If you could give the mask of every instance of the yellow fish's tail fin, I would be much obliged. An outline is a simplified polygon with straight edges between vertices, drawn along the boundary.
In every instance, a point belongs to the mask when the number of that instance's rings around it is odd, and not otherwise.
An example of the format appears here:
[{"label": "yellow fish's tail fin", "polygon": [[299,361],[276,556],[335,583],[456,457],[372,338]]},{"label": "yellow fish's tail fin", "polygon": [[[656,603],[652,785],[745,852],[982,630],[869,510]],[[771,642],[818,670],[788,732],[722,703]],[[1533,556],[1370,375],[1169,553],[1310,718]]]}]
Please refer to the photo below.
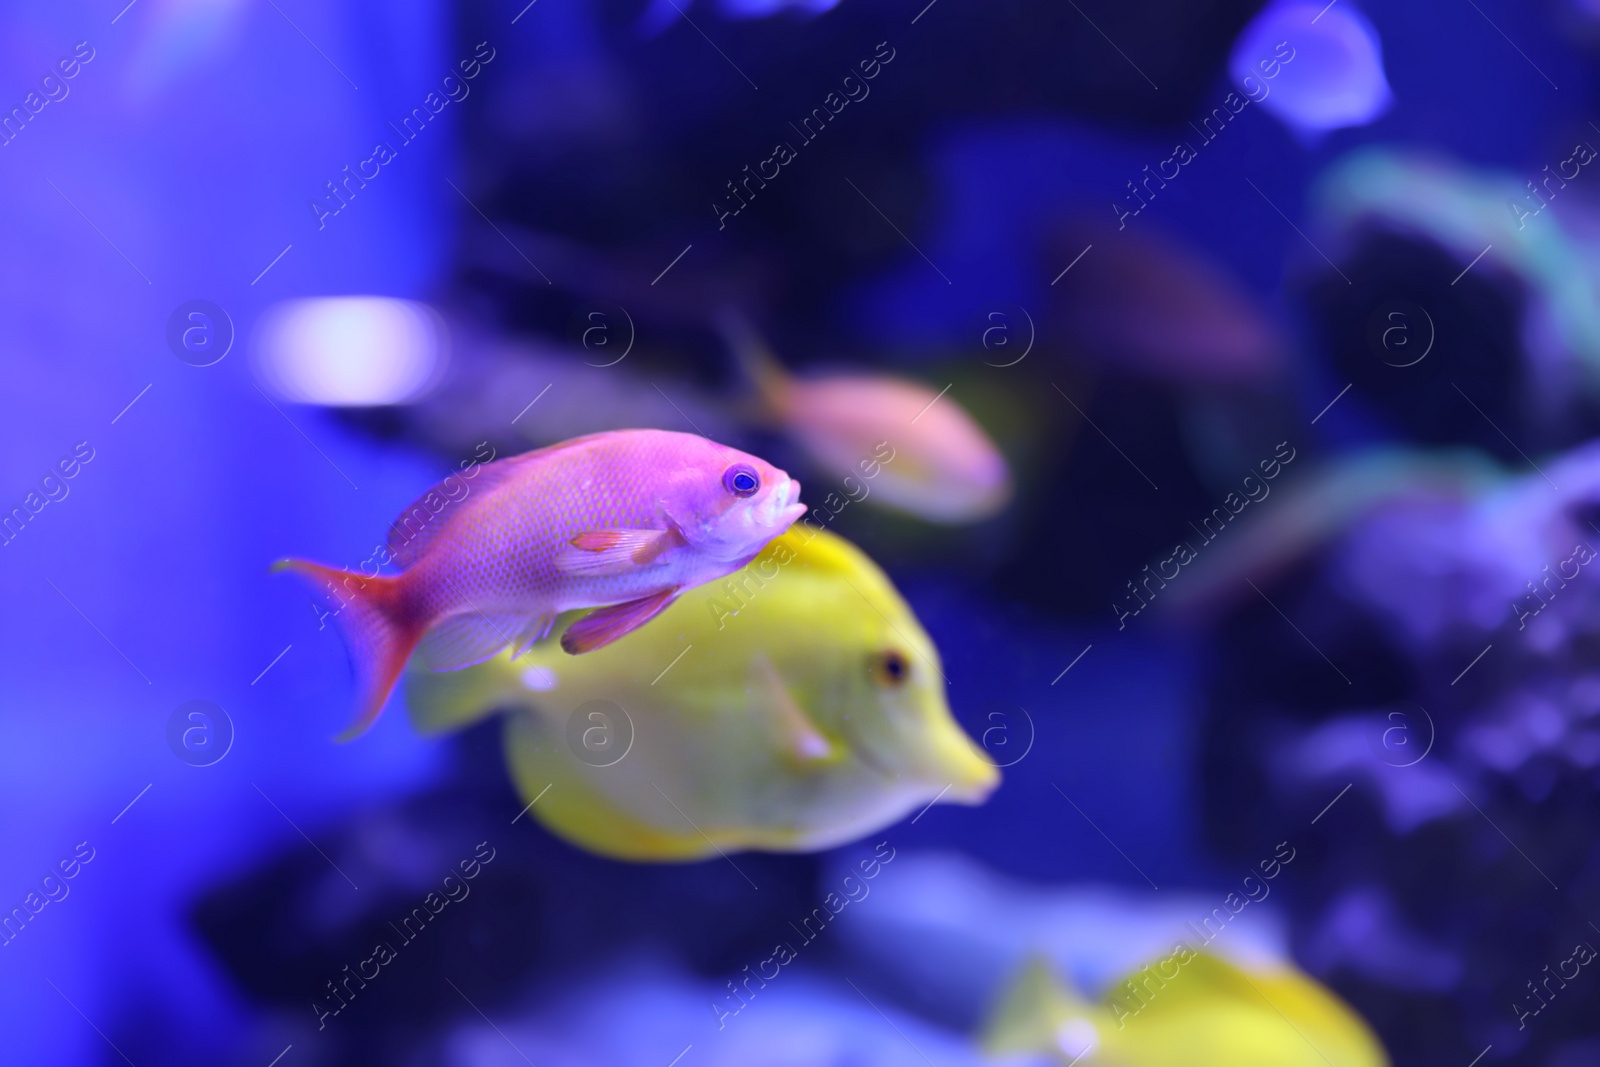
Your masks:
[{"label": "yellow fish's tail fin", "polygon": [[400,607],[400,578],[385,576],[370,577],[298,559],[286,559],[274,564],[272,571],[290,571],[304,576],[339,605],[333,610],[349,649],[357,680],[358,714],[355,722],[336,739],[345,742],[363,733],[377,719],[406,663],[421,637],[423,628],[405,616]]},{"label": "yellow fish's tail fin", "polygon": [[1046,958],[1034,954],[1006,987],[982,1032],[980,1040],[984,1054],[993,1057],[1067,1053],[1067,1060],[1082,1055],[1088,1048],[1099,1044],[1099,1033],[1094,1020],[1105,1018],[1105,1013],[1082,998],[1059,976]]},{"label": "yellow fish's tail fin", "polygon": [[508,666],[510,652],[502,651],[498,656],[484,663],[458,670],[440,671],[413,670],[407,677],[405,684],[406,703],[412,725],[420,734],[431,735],[448,733],[473,725],[501,709],[526,702],[527,692],[516,684],[520,675],[549,670],[526,658],[518,660],[516,667]]},{"label": "yellow fish's tail fin", "polygon": [[723,308],[716,315],[717,330],[758,393],[766,415],[770,418],[782,418],[790,386],[790,376],[760,333],[743,315],[729,308]]}]

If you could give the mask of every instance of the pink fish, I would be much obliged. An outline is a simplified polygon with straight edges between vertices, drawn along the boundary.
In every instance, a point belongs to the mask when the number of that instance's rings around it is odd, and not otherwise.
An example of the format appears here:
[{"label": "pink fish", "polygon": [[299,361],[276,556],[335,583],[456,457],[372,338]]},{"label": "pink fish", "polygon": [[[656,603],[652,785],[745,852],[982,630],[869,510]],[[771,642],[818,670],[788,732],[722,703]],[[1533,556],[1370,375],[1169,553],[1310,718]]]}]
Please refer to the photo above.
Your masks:
[{"label": "pink fish", "polygon": [[434,670],[456,669],[487,660],[509,644],[517,656],[548,635],[561,611],[599,607],[568,627],[561,645],[571,655],[598,649],[643,625],[669,605],[681,592],[739,570],[804,513],[798,482],[759,458],[690,434],[653,430],[618,430],[585,436],[478,467],[469,482],[453,474],[403,512],[388,534],[388,558],[405,569],[395,576],[369,576],[293,559],[276,564],[326,584],[341,602],[338,615],[356,664],[360,715],[343,739],[358,735],[376,719],[413,650]]},{"label": "pink fish", "polygon": [[989,518],[1012,499],[1012,480],[1006,459],[985,431],[955,399],[918,382],[880,375],[844,374],[802,379],[790,376],[757,332],[737,314],[726,310],[717,317],[720,331],[760,394],[762,413],[785,429],[818,464],[841,479],[852,500],[858,477],[878,478],[870,492],[863,485],[861,497],[932,522],[958,524]]}]

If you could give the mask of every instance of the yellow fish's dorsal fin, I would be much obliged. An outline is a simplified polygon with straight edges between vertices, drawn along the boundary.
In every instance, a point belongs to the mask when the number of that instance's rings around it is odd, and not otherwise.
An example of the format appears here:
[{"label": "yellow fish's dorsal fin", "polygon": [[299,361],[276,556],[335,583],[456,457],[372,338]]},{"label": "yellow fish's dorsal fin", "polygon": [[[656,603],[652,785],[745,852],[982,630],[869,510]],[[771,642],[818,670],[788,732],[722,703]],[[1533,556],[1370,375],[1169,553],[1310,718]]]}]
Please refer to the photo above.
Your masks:
[{"label": "yellow fish's dorsal fin", "polygon": [[[1260,997],[1252,991],[1251,978],[1237,966],[1217,956],[1204,952],[1188,954],[1186,961],[1180,958],[1179,976],[1160,986],[1160,995],[1157,1000],[1175,1006],[1182,1002],[1197,998],[1215,1001],[1219,999],[1260,1001]],[[1137,985],[1139,980],[1155,970],[1153,965],[1134,972],[1126,978]],[[1114,986],[1111,993],[1114,997],[1119,986]]]},{"label": "yellow fish's dorsal fin", "polygon": [[513,687],[525,670],[549,670],[536,665],[519,668],[509,663],[509,652],[502,652],[489,661],[460,670],[438,671],[412,669],[405,677],[405,700],[412,725],[420,734],[433,735],[456,731],[488,717],[503,707],[526,703],[526,695]]},{"label": "yellow fish's dorsal fin", "polygon": [[[1314,979],[1288,964],[1250,972],[1214,955],[1197,952],[1180,965],[1177,975],[1160,983],[1143,984],[1145,969],[1132,976],[1148,996],[1148,1003],[1139,1004],[1114,986],[1107,997],[1125,1005],[1112,1013],[1121,1018],[1130,1004],[1138,1007],[1126,1020],[1128,1037],[1152,1063],[1184,1062],[1203,1067],[1267,1063],[1312,1067],[1389,1067],[1389,1060],[1376,1036],[1354,1010]],[[1195,1059],[1182,1051],[1203,1039],[1212,1049],[1213,1059]]]},{"label": "yellow fish's dorsal fin", "polygon": [[767,544],[753,563],[773,557],[780,565],[804,566],[811,573],[830,576],[845,576],[860,585],[866,582],[861,591],[868,595],[875,589],[892,588],[883,572],[863,551],[845,538],[818,527],[803,525],[803,519]]},{"label": "yellow fish's dorsal fin", "polygon": [[[767,545],[751,564],[753,568],[769,560],[781,568],[802,571],[818,578],[837,580],[847,592],[841,593],[865,611],[868,617],[878,620],[881,611],[911,615],[911,610],[884,571],[861,549],[847,539],[811,524],[803,518]],[[938,653],[930,641],[921,638],[905,651],[923,661],[937,666]],[[865,610],[870,606],[879,608],[879,612]]]},{"label": "yellow fish's dorsal fin", "polygon": [[758,393],[768,415],[774,418],[781,418],[785,412],[792,379],[763,337],[743,315],[729,308],[723,308],[716,316],[717,330]]},{"label": "yellow fish's dorsal fin", "polygon": [[1062,1052],[1066,1044],[1077,1044],[1074,1054],[1081,1054],[1084,1046],[1096,1042],[1094,1020],[1103,1016],[1103,1012],[1085,1001],[1061,978],[1046,958],[1037,954],[1030,957],[1007,986],[982,1030],[980,1041],[984,1054],[993,1057]]},{"label": "yellow fish's dorsal fin", "polygon": [[[1273,992],[1283,988],[1321,990],[1313,980],[1291,968],[1251,974],[1231,962],[1209,952],[1193,952],[1185,957],[1176,956],[1178,976],[1158,985],[1160,995],[1152,999],[1152,1007],[1161,1004],[1188,1008],[1191,1001],[1202,1000],[1211,1005],[1226,999],[1268,1008],[1278,998]],[[1154,964],[1134,972],[1110,991],[1112,998],[1131,981],[1136,987],[1151,980],[1150,976],[1164,977]]]}]

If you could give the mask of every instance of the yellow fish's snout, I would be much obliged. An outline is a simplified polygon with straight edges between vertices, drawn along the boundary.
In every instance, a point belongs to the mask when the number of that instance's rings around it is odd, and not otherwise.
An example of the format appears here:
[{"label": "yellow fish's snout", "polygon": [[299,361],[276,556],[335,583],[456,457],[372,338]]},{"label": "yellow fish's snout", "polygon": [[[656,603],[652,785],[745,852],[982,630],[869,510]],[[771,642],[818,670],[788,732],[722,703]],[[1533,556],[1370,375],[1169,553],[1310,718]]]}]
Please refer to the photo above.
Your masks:
[{"label": "yellow fish's snout", "polygon": [[974,743],[954,722],[950,721],[933,730],[929,739],[929,748],[932,758],[928,774],[930,781],[936,778],[941,786],[949,784],[941,800],[975,806],[984,803],[998,786],[1001,779],[1000,769],[988,755]]},{"label": "yellow fish's snout", "polygon": [[1001,776],[998,767],[975,751],[960,769],[962,774],[954,781],[946,798],[953,801],[974,806],[984,803],[1000,784]]}]

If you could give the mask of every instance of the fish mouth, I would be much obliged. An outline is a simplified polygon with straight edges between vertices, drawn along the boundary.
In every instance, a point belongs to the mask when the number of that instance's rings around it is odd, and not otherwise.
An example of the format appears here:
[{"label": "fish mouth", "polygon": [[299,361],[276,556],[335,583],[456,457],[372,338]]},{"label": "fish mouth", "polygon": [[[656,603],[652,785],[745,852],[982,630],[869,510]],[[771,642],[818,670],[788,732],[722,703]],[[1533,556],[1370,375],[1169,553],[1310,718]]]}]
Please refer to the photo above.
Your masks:
[{"label": "fish mouth", "polygon": [[776,527],[780,532],[790,526],[807,510],[805,505],[799,502],[801,487],[798,481],[786,477],[782,483],[775,487],[761,506],[758,518],[763,524]]},{"label": "fish mouth", "polygon": [[801,484],[786,476],[764,495],[744,502],[705,527],[698,546],[711,558],[726,561],[735,561],[742,567],[757,555],[766,544],[789,528],[808,508],[798,501]]},{"label": "fish mouth", "polygon": [[898,786],[914,786],[931,795],[930,804],[940,801],[967,806],[979,806],[985,803],[1000,783],[1000,771],[994,764],[974,753],[954,766],[940,766],[934,765],[898,770],[859,738],[847,732],[853,754],[859,763],[885,780]]},{"label": "fish mouth", "polygon": [[968,806],[979,806],[985,803],[1001,782],[1001,769],[962,732],[947,738],[940,729],[934,729],[927,740],[929,747],[906,761],[888,759],[850,729],[846,721],[846,735],[859,762],[884,778],[900,785],[914,784],[936,794],[930,803],[940,801]]},{"label": "fish mouth", "polygon": [[979,756],[974,763],[962,769],[951,782],[949,792],[944,796],[948,801],[969,806],[977,806],[986,802],[1000,783],[1001,776],[998,766]]}]

